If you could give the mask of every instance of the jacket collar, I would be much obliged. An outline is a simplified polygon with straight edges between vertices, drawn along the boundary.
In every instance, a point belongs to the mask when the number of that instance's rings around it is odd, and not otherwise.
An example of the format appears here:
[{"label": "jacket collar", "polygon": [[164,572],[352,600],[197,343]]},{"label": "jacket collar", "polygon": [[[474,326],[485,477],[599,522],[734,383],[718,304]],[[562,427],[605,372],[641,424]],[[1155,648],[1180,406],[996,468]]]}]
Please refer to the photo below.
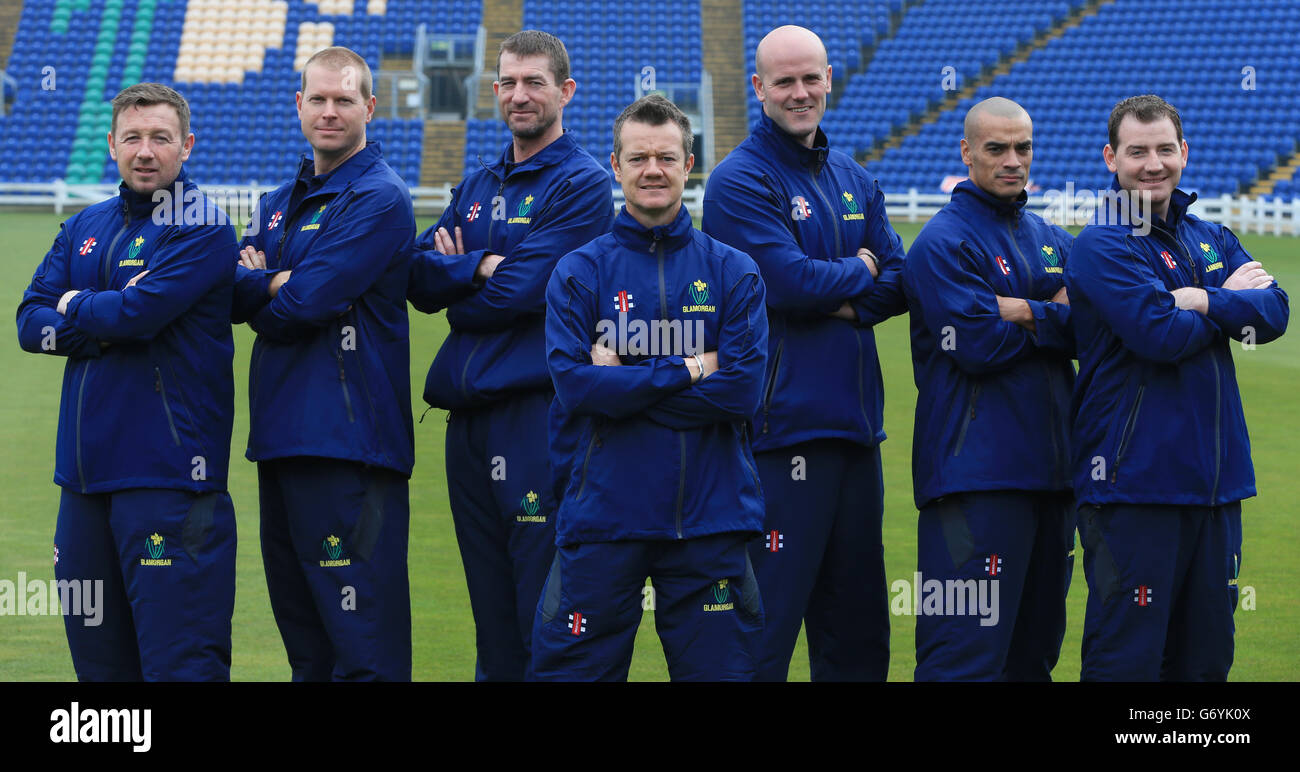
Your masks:
[{"label": "jacket collar", "polygon": [[648,228],[639,223],[628,211],[626,206],[622,207],[613,224],[613,233],[616,239],[622,246],[637,251],[652,252],[659,243],[672,251],[681,248],[690,240],[693,229],[693,221],[687,208],[683,203],[673,221],[667,224]]},{"label": "jacket collar", "polygon": [[513,159],[513,140],[507,143],[498,159],[490,166],[482,164],[501,180],[517,172],[533,171],[559,164],[579,147],[570,130],[566,129],[560,137],[524,161],[517,164]]},{"label": "jacket collar", "polygon": [[[159,204],[154,198],[154,193],[146,194],[139,193],[129,188],[124,181],[119,184],[119,195],[124,210],[130,220],[152,217],[153,212]],[[180,172],[176,179],[160,190],[166,190],[170,196],[174,196],[177,184],[181,185],[182,190],[188,190],[194,187],[182,165]],[[184,202],[175,202],[170,206],[177,206]]]},{"label": "jacket collar", "polygon": [[1009,200],[998,198],[981,188],[969,179],[961,181],[954,189],[951,200],[956,206],[962,209],[979,207],[1000,217],[1011,219],[1017,218],[1022,214],[1028,198],[1027,192],[1023,190],[1015,199]]},{"label": "jacket collar", "polygon": [[802,145],[781,129],[764,113],[760,113],[759,125],[754,129],[753,134],[759,142],[772,151],[783,165],[790,166],[795,165],[810,169],[816,174],[824,166],[829,152],[829,141],[823,130],[819,126],[814,136],[813,146],[809,148]]},{"label": "jacket collar", "polygon": [[[1120,185],[1117,175],[1114,174],[1110,188],[1113,198],[1109,201],[1100,201],[1091,222],[1100,224],[1141,225],[1143,221],[1128,195]],[[1177,188],[1172,193],[1168,210],[1164,219],[1155,219],[1151,224],[1167,231],[1174,231],[1184,218],[1190,205],[1197,200],[1197,194],[1193,193],[1189,194]]]},{"label": "jacket collar", "polygon": [[366,146],[349,158],[341,165],[324,175],[316,175],[313,157],[305,154],[301,157],[299,168],[295,180],[295,186],[305,185],[307,194],[314,194],[325,190],[336,191],[344,188],[382,158],[382,149],[379,141],[368,141]]}]

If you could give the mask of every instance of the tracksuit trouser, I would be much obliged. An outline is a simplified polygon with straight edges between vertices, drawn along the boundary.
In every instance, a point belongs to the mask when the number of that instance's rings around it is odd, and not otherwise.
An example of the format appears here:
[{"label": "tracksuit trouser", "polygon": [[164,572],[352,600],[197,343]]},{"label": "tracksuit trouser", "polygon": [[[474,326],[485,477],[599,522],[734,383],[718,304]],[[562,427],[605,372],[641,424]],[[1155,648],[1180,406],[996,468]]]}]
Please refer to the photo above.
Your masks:
[{"label": "tracksuit trouser", "polygon": [[[231,658],[231,630],[235,585],[236,525],[231,499],[225,491],[196,494],[180,490],[132,489],[86,496],[63,488],[55,534],[54,576],[69,587],[66,601],[81,608],[66,608],[64,622],[74,667],[80,681],[228,681]],[[80,597],[72,597],[71,583],[78,585]]]},{"label": "tracksuit trouser", "polygon": [[445,453],[450,504],[475,624],[477,681],[520,681],[529,679],[531,633],[536,606],[555,552],[555,502],[548,450],[547,419],[552,396],[549,392],[532,392],[477,409],[452,411],[447,422]]},{"label": "tracksuit trouser", "polygon": [[1237,603],[1242,537],[1240,501],[1217,507],[1138,505],[1081,506],[1078,511],[1078,525],[1084,549],[1084,565],[1089,590],[1082,646],[1082,681],[1226,681],[1234,657],[1234,615]]},{"label": "tracksuit trouser", "polygon": [[766,620],[756,681],[785,681],[801,622],[806,632],[813,681],[884,681],[888,673],[890,623],[883,554],[883,484],[879,449],[836,439],[821,439],[755,455],[766,503],[765,534],[750,544],[750,553],[764,600]]},{"label": "tracksuit trouser", "polygon": [[944,602],[916,608],[916,681],[1048,681],[1059,656],[1066,625],[1065,601],[1074,568],[1074,516],[1070,492],[980,491],[948,495],[926,505],[921,511],[918,526],[918,568],[922,583],[920,598],[930,598],[942,588]]},{"label": "tracksuit trouser", "polygon": [[286,649],[294,681],[409,681],[411,677],[411,627],[407,553],[409,518],[408,479],[399,472],[345,460],[311,457],[294,457],[258,462],[261,515],[261,546],[272,610]]}]

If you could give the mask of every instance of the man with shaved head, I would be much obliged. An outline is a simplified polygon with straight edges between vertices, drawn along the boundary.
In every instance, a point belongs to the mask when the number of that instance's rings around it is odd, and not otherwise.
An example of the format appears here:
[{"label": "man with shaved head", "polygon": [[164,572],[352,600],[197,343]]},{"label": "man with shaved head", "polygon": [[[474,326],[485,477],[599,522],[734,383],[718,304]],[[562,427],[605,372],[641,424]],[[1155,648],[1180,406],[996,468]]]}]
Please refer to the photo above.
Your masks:
[{"label": "man with shaved head", "polygon": [[[1072,237],[1025,209],[1027,180],[1033,154],[1032,123],[1025,109],[1010,100],[994,96],[973,106],[966,116],[960,154],[971,175],[954,189],[950,203],[925,225],[909,252],[903,280],[909,306],[914,374],[918,393],[913,440],[914,497],[919,510],[918,569],[923,578],[964,589],[965,614],[950,608],[917,612],[915,680],[1050,680],[1065,630],[1065,598],[1073,568],[1073,527],[1068,432],[1075,346],[1063,273]],[[976,606],[976,598],[989,598],[988,607]]]},{"label": "man with shaved head", "polygon": [[704,232],[752,256],[768,288],[769,356],[762,402],[752,421],[753,447],[766,502],[765,536],[751,545],[751,556],[763,595],[767,618],[757,680],[785,680],[801,623],[805,626],[813,680],[884,680],[888,672],[889,622],[882,547],[883,487],[878,444],[883,440],[883,389],[872,326],[905,310],[901,279],[904,249],[887,219],[883,196],[876,182],[849,156],[829,149],[827,137],[819,128],[832,82],[825,48],[814,32],[788,25],[772,31],[759,43],[751,83],[764,111],[754,131],[709,175],[704,202]]}]

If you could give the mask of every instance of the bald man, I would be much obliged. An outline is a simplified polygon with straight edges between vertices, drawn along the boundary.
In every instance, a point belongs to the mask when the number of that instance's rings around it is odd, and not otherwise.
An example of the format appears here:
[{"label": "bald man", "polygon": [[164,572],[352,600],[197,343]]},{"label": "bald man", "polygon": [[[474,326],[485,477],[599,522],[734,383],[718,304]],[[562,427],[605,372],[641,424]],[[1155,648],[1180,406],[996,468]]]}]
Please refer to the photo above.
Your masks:
[{"label": "bald man", "polygon": [[949,203],[925,225],[909,252],[903,280],[909,306],[914,374],[918,393],[913,440],[914,497],[919,511],[918,568],[924,582],[940,580],[946,602],[917,608],[915,680],[1050,680],[1065,631],[1065,598],[1073,567],[1073,528],[1068,435],[1075,346],[1063,276],[1072,236],[1025,209],[1027,180],[1033,154],[1032,123],[1025,109],[1010,100],[995,97],[976,104],[967,114],[960,149],[970,177],[955,188]]},{"label": "bald man", "polygon": [[768,288],[769,352],[763,399],[752,421],[753,447],[766,502],[765,536],[750,546],[767,616],[757,680],[785,680],[801,623],[805,626],[813,680],[884,680],[888,672],[889,626],[882,547],[883,485],[878,444],[883,440],[883,389],[872,326],[905,310],[901,279],[904,250],[885,213],[884,197],[875,181],[849,156],[829,149],[827,137],[819,128],[831,87],[831,72],[821,40],[807,29],[787,25],[770,32],[758,45],[752,87],[764,110],[757,127],[710,175],[704,199],[703,228],[708,234],[752,256]]}]

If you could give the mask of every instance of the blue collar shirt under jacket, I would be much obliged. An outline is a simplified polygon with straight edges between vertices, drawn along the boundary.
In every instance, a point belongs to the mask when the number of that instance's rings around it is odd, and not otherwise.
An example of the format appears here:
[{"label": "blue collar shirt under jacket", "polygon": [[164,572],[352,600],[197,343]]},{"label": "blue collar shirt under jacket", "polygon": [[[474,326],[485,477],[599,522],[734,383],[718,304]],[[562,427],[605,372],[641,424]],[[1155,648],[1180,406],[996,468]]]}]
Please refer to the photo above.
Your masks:
[{"label": "blue collar shirt under jacket", "polygon": [[[229,315],[237,252],[234,230],[225,213],[203,196],[183,171],[173,185],[147,197],[121,185],[118,196],[86,208],[63,223],[53,245],[38,268],[16,314],[20,344],[26,351],[66,356],[58,428],[55,483],[86,495],[135,488],[165,488],[200,492],[225,490],[233,419],[233,345]],[[66,316],[55,310],[62,295],[69,290],[82,290],[67,303]],[[150,273],[129,288],[126,283],[146,269]]]},{"label": "blue collar shirt under jacket", "polygon": [[[1166,219],[1144,224],[1129,217],[1124,208],[1100,207],[1093,222],[1077,236],[1066,276],[1079,353],[1079,377],[1072,404],[1074,489],[1077,502],[1096,505],[1113,503],[1218,506],[1256,495],[1249,442],[1229,339],[1264,344],[1284,334],[1289,318],[1289,296],[1275,283],[1267,289],[1223,290],[1224,280],[1251,258],[1229,228],[1203,220],[1186,210],[1196,197],[1175,189]],[[1208,295],[1208,314],[1177,307],[1171,290],[1182,287],[1202,287]]]},{"label": "blue collar shirt under jacket", "polygon": [[[383,467],[409,476],[413,465],[413,433],[409,378],[409,337],[406,290],[415,224],[408,187],[383,159],[379,144],[373,141],[327,175],[316,176],[312,159],[304,157],[295,178],[263,196],[242,245],[265,251],[267,270],[238,269],[233,319],[248,322],[257,335],[250,361],[250,430],[247,457],[253,461],[299,456],[338,458]],[[272,276],[282,269],[293,273],[273,300],[265,291]]]}]

